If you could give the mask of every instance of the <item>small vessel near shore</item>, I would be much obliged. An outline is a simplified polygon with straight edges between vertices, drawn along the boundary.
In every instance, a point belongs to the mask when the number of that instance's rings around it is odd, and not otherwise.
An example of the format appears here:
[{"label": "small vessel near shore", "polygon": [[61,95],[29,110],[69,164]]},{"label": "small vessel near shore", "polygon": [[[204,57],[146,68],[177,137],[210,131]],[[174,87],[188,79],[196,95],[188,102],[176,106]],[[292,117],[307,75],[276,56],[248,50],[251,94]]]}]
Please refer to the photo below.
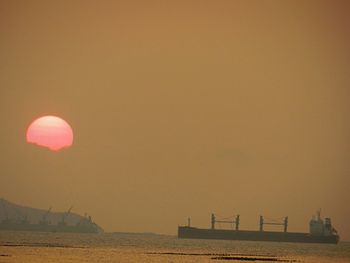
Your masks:
[{"label": "small vessel near shore", "polygon": [[[288,217],[283,218],[283,220],[278,221],[270,220],[272,221],[265,220],[263,216],[260,216],[260,220],[259,224],[260,228],[258,231],[248,230],[239,230],[240,218],[238,214],[234,220],[217,220],[214,214],[211,215],[211,228],[209,229],[191,227],[189,218],[187,226],[178,226],[178,238],[203,239],[235,240],[260,241],[289,242],[312,243],[326,243],[337,244],[339,241],[339,236],[331,223],[331,219],[329,218],[322,219],[320,215],[320,211],[318,211],[316,216],[311,219],[309,225],[309,233],[289,232],[287,231],[288,225]],[[283,232],[269,231],[264,231],[264,225],[279,225],[283,226],[284,230]],[[228,223],[235,227],[233,229],[216,229],[216,223]]]}]

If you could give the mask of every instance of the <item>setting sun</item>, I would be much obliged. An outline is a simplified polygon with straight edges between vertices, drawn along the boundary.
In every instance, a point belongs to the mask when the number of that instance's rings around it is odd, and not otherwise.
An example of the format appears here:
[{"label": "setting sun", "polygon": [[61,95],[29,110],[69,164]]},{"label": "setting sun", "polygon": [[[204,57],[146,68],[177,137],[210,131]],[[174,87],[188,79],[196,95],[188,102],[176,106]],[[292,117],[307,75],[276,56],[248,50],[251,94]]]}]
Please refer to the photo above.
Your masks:
[{"label": "setting sun", "polygon": [[49,148],[50,150],[57,151],[63,148],[66,148],[71,146],[73,142],[73,133],[72,129],[68,123],[64,120],[58,117],[54,116],[45,116],[37,119],[33,121],[30,125],[27,130],[26,137],[28,143],[32,143],[36,144],[40,146]]}]

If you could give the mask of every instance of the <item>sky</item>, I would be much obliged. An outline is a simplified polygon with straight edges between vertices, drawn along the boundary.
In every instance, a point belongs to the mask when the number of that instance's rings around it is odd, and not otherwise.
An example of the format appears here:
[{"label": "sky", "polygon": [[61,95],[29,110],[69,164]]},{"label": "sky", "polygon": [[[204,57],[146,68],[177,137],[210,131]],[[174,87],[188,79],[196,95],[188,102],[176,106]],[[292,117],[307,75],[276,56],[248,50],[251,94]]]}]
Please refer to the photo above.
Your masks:
[{"label": "sky", "polygon": [[[187,224],[187,217],[191,217],[193,226],[210,227],[210,213],[216,213],[218,217],[241,214],[241,229],[258,229],[259,214],[269,218],[278,218],[289,215],[289,231],[307,231],[310,218],[320,207],[323,216],[330,217],[342,240],[350,240],[350,160],[350,30],[349,1],[280,1],[276,0],[254,1],[12,1],[3,0],[0,6],[0,196],[16,203],[44,209],[52,206],[54,211],[66,211],[71,205],[76,213],[87,213],[107,231],[153,232],[176,235],[178,225]],[[74,130],[74,143],[71,148],[55,152],[25,142],[26,129],[34,119],[45,115],[56,115],[66,120]]]}]

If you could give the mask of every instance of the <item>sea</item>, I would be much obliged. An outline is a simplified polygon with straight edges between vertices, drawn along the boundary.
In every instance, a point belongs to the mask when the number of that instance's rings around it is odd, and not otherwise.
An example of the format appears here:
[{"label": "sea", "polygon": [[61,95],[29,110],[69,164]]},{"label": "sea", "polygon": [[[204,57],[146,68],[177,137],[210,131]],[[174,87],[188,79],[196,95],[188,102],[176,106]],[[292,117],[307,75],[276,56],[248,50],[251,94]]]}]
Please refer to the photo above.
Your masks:
[{"label": "sea", "polygon": [[88,263],[93,262],[110,263],[163,262],[209,262],[213,263],[226,262],[302,262],[318,263],[350,262],[350,242],[341,242],[337,244],[316,244],[294,243],[235,241],[213,240],[179,239],[175,236],[161,235],[149,233],[138,234],[128,233],[110,233],[96,234],[20,232],[0,231],[0,263]]}]

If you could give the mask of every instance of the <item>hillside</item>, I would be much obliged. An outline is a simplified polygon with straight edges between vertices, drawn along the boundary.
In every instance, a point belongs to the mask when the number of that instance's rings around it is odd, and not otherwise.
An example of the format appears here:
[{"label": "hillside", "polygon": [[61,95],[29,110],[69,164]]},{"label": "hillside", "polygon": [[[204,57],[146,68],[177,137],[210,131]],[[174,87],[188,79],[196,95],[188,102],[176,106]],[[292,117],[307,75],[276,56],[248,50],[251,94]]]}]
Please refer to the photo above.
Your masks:
[{"label": "hillside", "polygon": [[19,222],[26,219],[33,224],[38,224],[46,215],[46,220],[50,222],[50,224],[56,225],[58,222],[62,221],[63,217],[65,217],[65,222],[69,225],[75,225],[85,217],[72,212],[67,215],[67,212],[55,212],[51,210],[48,214],[48,210],[33,208],[25,206],[18,205],[1,198],[0,201],[0,222],[6,219],[10,219],[12,221],[17,221]]}]

